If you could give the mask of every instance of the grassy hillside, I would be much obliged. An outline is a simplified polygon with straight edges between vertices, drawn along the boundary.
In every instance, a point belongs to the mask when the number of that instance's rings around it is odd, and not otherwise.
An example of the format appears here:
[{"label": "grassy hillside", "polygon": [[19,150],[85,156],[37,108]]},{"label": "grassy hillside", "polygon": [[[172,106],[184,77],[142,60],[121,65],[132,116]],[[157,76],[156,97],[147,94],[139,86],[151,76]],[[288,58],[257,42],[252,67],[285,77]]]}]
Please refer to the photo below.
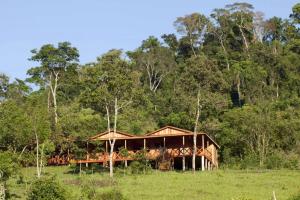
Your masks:
[{"label": "grassy hillside", "polygon": [[[223,200],[242,199],[263,200],[270,199],[274,189],[278,200],[286,200],[290,198],[294,195],[300,192],[300,171],[291,171],[287,170],[273,171],[244,171],[222,170],[207,172],[197,172],[195,175],[190,172],[159,172],[159,171],[144,175],[123,175],[121,172],[116,174],[115,181],[111,182],[108,177],[107,173],[82,174],[81,176],[70,173],[70,168],[66,167],[47,167],[45,170],[48,175],[55,175],[60,182],[70,192],[70,199],[79,199],[83,185],[91,185],[97,189],[100,193],[111,189],[112,187],[120,190],[125,197],[130,200],[141,199],[149,200],[153,199],[168,200],[186,200],[191,199],[206,200],[225,199]],[[26,199],[26,192],[30,187],[30,183],[35,179],[34,168],[22,169],[24,183],[18,184],[19,177],[12,178],[8,183],[10,193],[13,194],[13,199]]]}]

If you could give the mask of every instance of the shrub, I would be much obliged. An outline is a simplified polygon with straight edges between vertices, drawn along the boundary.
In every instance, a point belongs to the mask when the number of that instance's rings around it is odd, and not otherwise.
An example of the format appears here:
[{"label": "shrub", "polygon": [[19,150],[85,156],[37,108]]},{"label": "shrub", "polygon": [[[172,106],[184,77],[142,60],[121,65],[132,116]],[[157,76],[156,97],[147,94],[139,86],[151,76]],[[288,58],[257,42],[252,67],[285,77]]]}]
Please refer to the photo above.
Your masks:
[{"label": "shrub", "polygon": [[142,172],[143,172],[144,166],[138,161],[134,161],[130,163],[130,168],[129,168],[131,173],[134,174],[138,174]]},{"label": "shrub", "polygon": [[9,177],[17,173],[17,172],[19,168],[18,164],[15,162],[13,161],[16,160],[16,159],[14,155],[8,152],[1,152],[0,155],[0,181],[5,181],[9,179]]},{"label": "shrub", "polygon": [[36,181],[31,185],[31,189],[28,195],[28,200],[66,200],[67,198],[66,192],[64,188],[60,186],[60,184],[53,178],[42,178]]},{"label": "shrub", "polygon": [[81,191],[82,195],[81,198],[85,197],[86,199],[91,200],[96,200],[97,196],[96,190],[94,186],[85,184],[84,186],[83,184]]},{"label": "shrub", "polygon": [[300,193],[296,195],[295,195],[292,197],[287,200],[300,200]]},{"label": "shrub", "polygon": [[96,196],[97,200],[125,200],[125,198],[122,193],[118,190],[116,189],[112,189],[112,190],[105,192],[102,193]]},{"label": "shrub", "polygon": [[295,169],[299,168],[299,159],[297,154],[290,153],[288,154],[282,151],[276,151],[267,157],[266,164],[266,168],[271,169],[280,169],[282,168]]},{"label": "shrub", "polygon": [[259,159],[257,155],[253,154],[247,154],[241,162],[240,164],[240,168],[243,169],[254,169],[258,167],[259,165]]},{"label": "shrub", "polygon": [[146,150],[142,150],[137,153],[136,153],[134,157],[135,161],[131,162],[130,165],[130,170],[132,174],[146,173],[146,172],[150,171],[151,167],[149,161],[146,156],[147,151]]},{"label": "shrub", "polygon": [[269,169],[278,169],[283,168],[285,158],[284,158],[280,152],[274,152],[274,153],[268,156],[266,162],[266,168]]}]

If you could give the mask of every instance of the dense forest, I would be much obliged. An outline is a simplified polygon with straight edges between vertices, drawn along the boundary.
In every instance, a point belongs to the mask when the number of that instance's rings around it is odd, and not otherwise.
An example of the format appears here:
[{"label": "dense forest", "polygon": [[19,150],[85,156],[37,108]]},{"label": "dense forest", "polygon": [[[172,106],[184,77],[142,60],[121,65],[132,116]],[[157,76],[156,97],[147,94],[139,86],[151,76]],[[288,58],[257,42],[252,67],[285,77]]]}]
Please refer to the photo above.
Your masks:
[{"label": "dense forest", "polygon": [[[264,14],[255,10],[253,6],[247,3],[235,3],[215,10],[208,16],[198,13],[194,13],[179,17],[174,21],[174,34],[164,34],[159,38],[151,36],[144,40],[135,50],[126,52],[119,49],[113,49],[97,57],[96,61],[84,64],[79,63],[80,55],[78,49],[68,42],[63,42],[56,44],[46,44],[32,51],[31,61],[33,66],[27,72],[28,78],[24,80],[17,79],[11,80],[4,74],[0,74],[0,147],[3,152],[9,152],[24,166],[35,165],[37,153],[46,158],[52,155],[78,152],[82,146],[79,141],[85,141],[88,137],[107,130],[116,119],[118,130],[140,135],[167,125],[193,130],[198,122],[197,130],[206,132],[221,145],[220,159],[224,166],[244,168],[256,167],[267,168],[299,168],[300,145],[300,3],[294,6],[288,19],[276,17],[265,19]],[[38,141],[40,150],[35,147]],[[200,111],[197,119],[197,111]]]}]

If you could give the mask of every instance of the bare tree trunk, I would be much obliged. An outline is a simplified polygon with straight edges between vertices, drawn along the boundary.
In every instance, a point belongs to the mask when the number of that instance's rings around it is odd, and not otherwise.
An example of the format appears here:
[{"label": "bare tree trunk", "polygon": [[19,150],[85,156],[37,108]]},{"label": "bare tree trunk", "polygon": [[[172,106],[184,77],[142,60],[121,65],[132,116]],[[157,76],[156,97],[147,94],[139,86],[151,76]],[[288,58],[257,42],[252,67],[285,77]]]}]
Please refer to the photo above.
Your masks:
[{"label": "bare tree trunk", "polygon": [[[48,109],[49,114],[51,110],[51,90],[49,90],[48,93],[48,97],[47,101],[48,101],[47,103]],[[51,77],[53,76],[50,76],[50,82],[52,78]]]},{"label": "bare tree trunk", "polygon": [[275,193],[275,191],[273,191],[273,195],[272,200],[277,200]]},{"label": "bare tree trunk", "polygon": [[57,97],[56,99],[57,93],[57,88],[58,84],[59,72],[53,72],[54,76],[55,76],[54,79],[54,87],[52,84],[52,75],[50,75],[50,89],[52,96],[53,103],[54,119],[55,124],[57,124],[58,120],[57,107]]},{"label": "bare tree trunk", "polygon": [[18,158],[18,161],[22,156],[27,147],[27,145],[25,146],[24,147],[21,152]]},{"label": "bare tree trunk", "polygon": [[237,85],[238,99],[239,106],[241,107],[241,99],[240,84],[240,75],[239,72],[236,76]]},{"label": "bare tree trunk", "polygon": [[[0,184],[0,200],[5,200],[6,198],[6,189],[5,185],[6,187],[5,181],[1,181]],[[3,175],[3,171],[0,170],[0,178],[2,178],[4,174]]]},{"label": "bare tree trunk", "polygon": [[220,38],[220,43],[222,48],[225,55],[226,63],[228,72],[230,70],[230,66],[228,56],[228,54],[224,44],[223,39]]},{"label": "bare tree trunk", "polygon": [[240,25],[238,26],[242,36],[245,47],[247,52],[248,52],[249,47],[248,42],[246,38],[243,29],[242,31],[242,26]]},{"label": "bare tree trunk", "polygon": [[276,97],[278,100],[279,96],[279,86],[277,82],[276,87]]},{"label": "bare tree trunk", "polygon": [[196,52],[195,52],[192,39],[190,39],[190,43],[192,51],[194,56],[196,57]]},{"label": "bare tree trunk", "polygon": [[200,91],[199,89],[197,96],[197,107],[195,123],[193,138],[193,149],[192,164],[192,168],[194,173],[195,173],[196,167],[196,160],[197,144],[197,134],[198,124],[200,113]]},{"label": "bare tree trunk", "polygon": [[6,195],[5,182],[1,182],[0,185],[0,200],[6,200]]},{"label": "bare tree trunk", "polygon": [[39,169],[40,171],[40,176],[42,174],[43,164],[44,166],[43,162],[44,152],[44,144],[43,142],[41,151],[40,156],[40,165]]},{"label": "bare tree trunk", "polygon": [[109,157],[110,165],[110,176],[112,179],[113,175],[113,160],[114,146],[116,141],[115,134],[116,136],[117,127],[117,123],[118,109],[118,100],[119,99],[115,98],[114,113],[114,124],[113,133],[111,136],[110,122],[109,109],[107,105],[106,108],[108,120],[108,131],[109,135],[110,153]]},{"label": "bare tree trunk", "polygon": [[39,179],[41,175],[40,172],[39,157],[39,140],[35,129],[36,144],[36,164],[37,178]]}]

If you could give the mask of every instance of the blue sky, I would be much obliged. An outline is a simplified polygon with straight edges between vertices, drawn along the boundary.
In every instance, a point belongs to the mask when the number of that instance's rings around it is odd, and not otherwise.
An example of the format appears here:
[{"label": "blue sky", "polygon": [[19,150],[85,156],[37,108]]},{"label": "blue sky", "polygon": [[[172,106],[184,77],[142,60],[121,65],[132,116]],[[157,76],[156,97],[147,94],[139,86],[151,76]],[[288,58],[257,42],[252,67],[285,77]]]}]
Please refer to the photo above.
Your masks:
[{"label": "blue sky", "polygon": [[[131,50],[139,46],[142,40],[147,38],[150,35],[159,36],[165,33],[174,33],[173,23],[176,18],[194,12],[199,12],[207,15],[215,8],[221,8],[226,5],[237,1],[213,0],[208,1],[200,0],[131,0],[54,0],[49,1],[33,0],[0,0],[0,72],[7,74],[12,78],[19,78],[24,79],[29,68],[36,65],[28,60],[31,49],[38,48],[44,44],[51,43],[55,44],[62,41],[69,41],[80,50],[80,62],[83,63],[94,61],[96,57],[113,48],[117,48],[127,50]],[[250,0],[244,1],[253,4],[257,10],[262,11],[266,14],[266,17],[277,16],[287,18],[291,12],[292,6],[296,4],[299,0]]]}]

